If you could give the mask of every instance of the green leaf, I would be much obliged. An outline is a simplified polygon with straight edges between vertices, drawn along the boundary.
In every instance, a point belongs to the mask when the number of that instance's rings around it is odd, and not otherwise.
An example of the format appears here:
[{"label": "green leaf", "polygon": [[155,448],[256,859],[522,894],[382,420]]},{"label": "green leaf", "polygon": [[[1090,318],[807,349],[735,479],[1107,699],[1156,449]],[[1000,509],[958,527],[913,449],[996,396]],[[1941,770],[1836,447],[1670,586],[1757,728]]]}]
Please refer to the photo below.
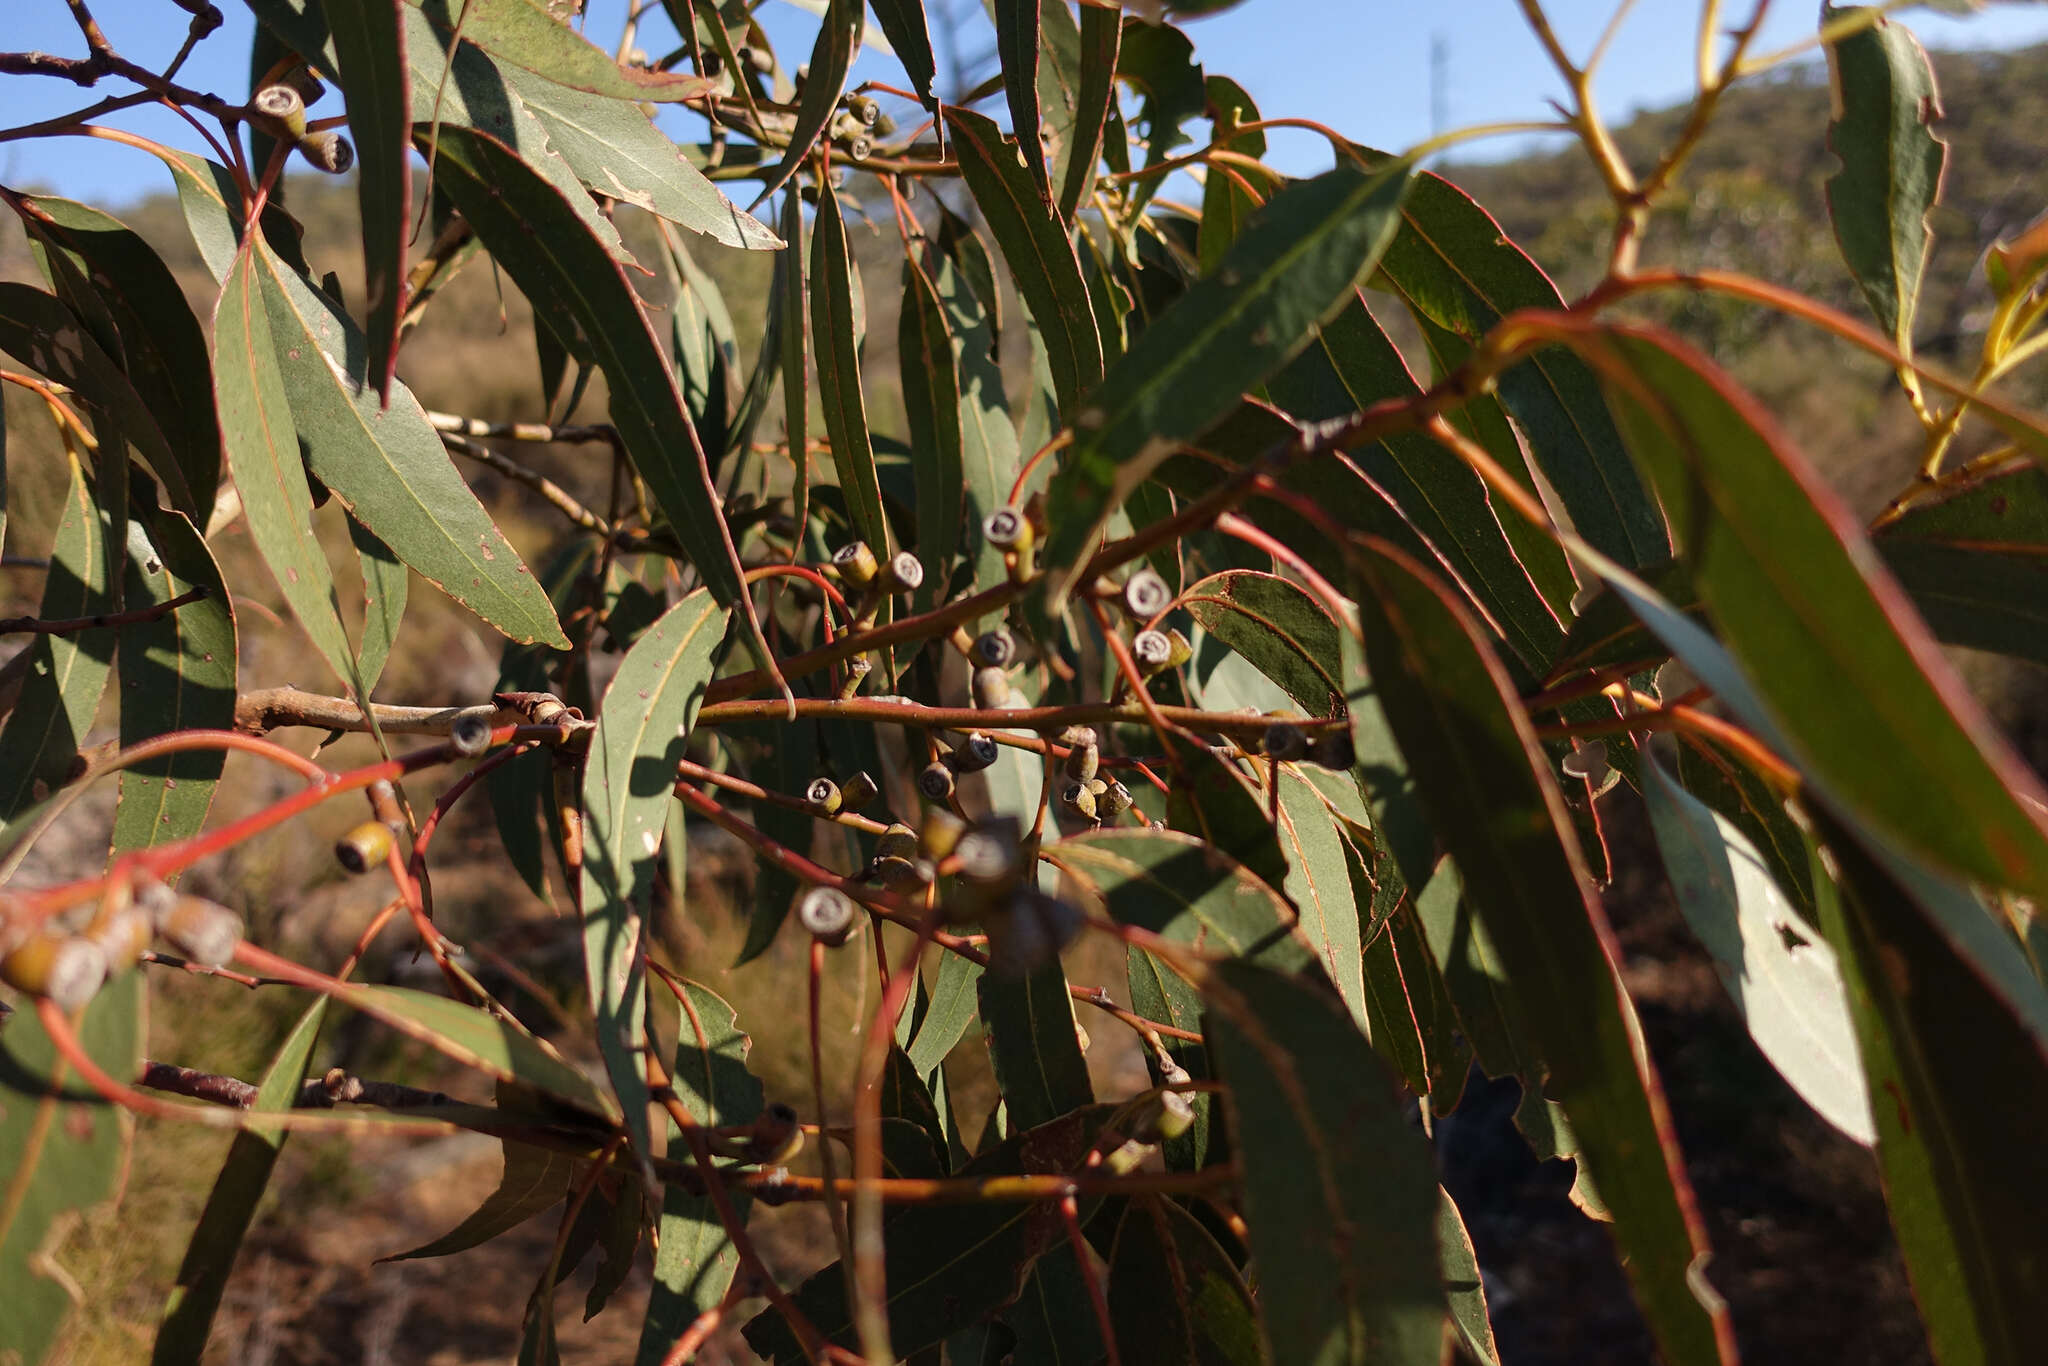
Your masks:
[{"label": "green leaf", "polygon": [[2028,464],[1980,482],[1941,502],[1917,504],[1874,534],[1873,544],[1912,599],[1936,637],[1944,642],[2048,663],[2048,506],[2048,471]]},{"label": "green leaf", "polygon": [[1105,124],[1115,103],[1115,85],[1122,27],[1120,10],[1083,4],[1079,14],[1079,77],[1071,128],[1066,146],[1062,150],[1062,171],[1057,202],[1062,220],[1073,223],[1082,203],[1088,199],[1100,159]]},{"label": "green leaf", "polygon": [[1061,867],[1093,888],[1111,917],[1182,943],[1200,944],[1206,952],[1244,954],[1284,972],[1298,970],[1317,955],[1295,928],[1295,915],[1275,888],[1197,836],[1169,830],[1103,829],[1064,839],[1052,847]]},{"label": "green leaf", "polygon": [[1787,901],[1755,847],[1735,824],[1680,788],[1648,752],[1642,764],[1643,790],[1658,846],[1683,911],[1764,1056],[1819,1113],[1847,1135],[1867,1145],[1876,1138],[1856,1048],[1855,1032],[1834,953]]},{"label": "green leaf", "polygon": [[729,614],[703,588],[685,598],[642,634],[626,654],[605,695],[584,767],[581,792],[585,829],[583,875],[578,899],[583,918],[586,973],[600,1049],[638,1154],[651,1155],[644,1048],[646,1010],[642,926],[657,871],[656,856],[680,761],[729,622]]},{"label": "green leaf", "polygon": [[[235,1133],[163,1307],[151,1357],[151,1366],[198,1366],[239,1249],[254,1218],[289,1132],[288,1128],[243,1128]],[[323,997],[309,1004],[286,1036],[260,1082],[251,1109],[264,1112],[289,1111],[296,1102],[329,1003]]]},{"label": "green leaf", "polygon": [[1366,1033],[1375,1050],[1393,1066],[1410,1092],[1420,1097],[1429,1095],[1431,1087],[1427,1053],[1404,975],[1394,927],[1390,923],[1366,944],[1362,957],[1362,977],[1366,998]]},{"label": "green leaf", "polygon": [[[611,416],[630,459],[716,600],[742,617],[745,640],[757,666],[780,677],[746,589],[734,546],[673,373],[643,309],[620,267],[580,224],[567,202],[501,143],[476,133],[443,129],[440,145],[440,181],[502,266],[530,299],[549,299],[576,317],[610,386]],[[534,233],[549,249],[536,250]]]},{"label": "green leaf", "polygon": [[44,245],[67,253],[101,298],[118,328],[127,377],[171,446],[196,507],[211,508],[219,477],[220,436],[212,405],[206,338],[174,274],[144,239],[115,218],[87,205],[56,197],[22,196],[25,226]]},{"label": "green leaf", "polygon": [[876,472],[860,378],[860,321],[853,268],[837,199],[829,185],[819,185],[811,248],[810,328],[817,352],[817,375],[827,434],[838,478],[856,534],[872,548],[878,558],[887,559],[892,543]]},{"label": "green leaf", "polygon": [[1085,1275],[1071,1243],[1062,1243],[1037,1261],[1015,1302],[1001,1316],[1017,1337],[1012,1360],[1054,1363],[1096,1363],[1105,1360],[1105,1349],[1086,1277],[1098,1274],[1091,1265]]},{"label": "green leaf", "polygon": [[828,0],[807,68],[807,73],[783,158],[765,177],[754,208],[789,181],[808,156],[820,135],[826,132],[838,108],[852,61],[865,30],[865,7],[861,0]]},{"label": "green leaf", "polygon": [[943,1061],[964,1034],[977,1009],[979,981],[984,971],[981,965],[957,954],[948,953],[941,955],[938,974],[927,1008],[905,1052],[919,1076],[929,1076]]},{"label": "green leaf", "polygon": [[269,248],[258,241],[239,253],[225,280],[214,320],[214,367],[217,409],[230,472],[242,499],[252,539],[304,630],[337,676],[347,681],[353,674],[351,651],[343,630],[329,565],[310,527],[311,499],[265,299],[277,274]]},{"label": "green leaf", "polygon": [[[1842,166],[1825,184],[1829,213],[1842,254],[1884,332],[1907,355],[1912,352],[1912,321],[1932,240],[1926,217],[1938,198],[1947,146],[1930,127],[1942,114],[1935,79],[1925,51],[1904,24],[1880,15],[1868,26],[1826,45],[1833,105],[1828,142]],[[1868,11],[1824,4],[1820,15],[1823,24]]]},{"label": "green leaf", "polygon": [[[1630,1004],[1617,979],[1611,931],[1591,890],[1563,800],[1506,675],[1455,598],[1405,561],[1378,549],[1360,555],[1358,592],[1367,667],[1417,799],[1460,869],[1468,895],[1519,1001],[1533,1042],[1549,1071],[1542,1094],[1559,1102],[1571,1119],[1585,1164],[1616,1219],[1616,1237],[1645,1315],[1667,1358],[1675,1363],[1719,1361],[1726,1328],[1725,1309],[1703,1304],[1694,1294],[1689,1270],[1704,1247],[1659,1087]],[[1365,772],[1377,806],[1387,781],[1370,767]]]},{"label": "green leaf", "polygon": [[961,415],[961,387],[943,301],[915,257],[905,257],[904,298],[899,318],[898,349],[901,386],[917,480],[917,550],[926,574],[915,601],[919,610],[927,610],[941,598],[962,540],[964,439]]},{"label": "green leaf", "polygon": [[[709,1196],[695,1195],[673,1182],[664,1191],[650,1297],[636,1359],[643,1366],[658,1364],[697,1315],[720,1303],[738,1267],[738,1256]],[[698,1124],[712,1126],[750,1123],[764,1107],[762,1085],[745,1067],[751,1040],[739,1027],[732,1007],[710,990],[690,981],[683,985],[689,1008],[682,1010],[672,1082],[683,1104]],[[684,1151],[680,1130],[671,1118],[668,1129],[669,1152]],[[745,1220],[750,1200],[735,1192],[733,1200],[738,1217]]]},{"label": "green leaf", "polygon": [[[0,1169],[8,1173],[7,1200],[0,1204],[0,1277],[8,1289],[0,1298],[0,1349],[24,1366],[36,1366],[56,1347],[75,1301],[76,1282],[67,1268],[64,1245],[82,1213],[118,1195],[133,1119],[85,1086],[61,1059],[33,1010],[23,1009],[0,1032]],[[116,1078],[136,1075],[142,1058],[142,974],[133,971],[105,987],[73,1026],[87,1055]]]},{"label": "green leaf", "polygon": [[929,109],[936,111],[937,103],[933,84],[936,74],[936,64],[926,17],[921,0],[871,0],[870,7],[889,44],[895,51],[911,81],[912,88]]},{"label": "green leaf", "polygon": [[276,340],[275,362],[308,467],[366,529],[430,582],[514,641],[568,648],[551,604],[514,548],[465,483],[417,400],[405,386],[393,381],[389,403],[381,408],[364,369],[365,342],[344,311],[265,252],[258,271],[271,333]]},{"label": "green leaf", "polygon": [[1370,174],[1348,163],[1275,195],[1252,228],[1235,244],[1214,276],[1198,281],[1134,341],[1073,420],[1078,436],[1051,488],[1052,503],[1062,511],[1048,538],[1044,558],[1056,595],[1098,538],[1110,515],[1177,444],[1195,438],[1234,408],[1243,392],[1263,382],[1306,345],[1318,325],[1338,309],[1393,235],[1409,176],[1404,163]]},{"label": "green leaf", "polygon": [[355,661],[364,693],[373,693],[401,626],[409,592],[409,571],[385,545],[351,516],[349,520],[350,537],[357,554],[364,590],[365,624]]},{"label": "green leaf", "polygon": [[[1192,43],[1180,30],[1166,24],[1147,24],[1133,17],[1124,23],[1116,74],[1132,85],[1141,96],[1138,123],[1146,151],[1145,168],[1155,167],[1169,158],[1175,149],[1190,140],[1181,125],[1205,112],[1206,98],[1203,67],[1195,61]],[[1132,218],[1149,202],[1165,175],[1143,177],[1127,186],[1124,213]],[[1105,149],[1113,159],[1128,161],[1122,132],[1107,139]],[[1114,166],[1119,171],[1130,170],[1127,164]]]},{"label": "green leaf", "polygon": [[701,269],[683,244],[671,236],[664,239],[676,293],[671,312],[670,329],[677,371],[686,409],[690,412],[715,473],[721,458],[731,450],[731,430],[734,424],[731,389],[738,362],[737,342],[727,305],[715,279]]},{"label": "green leaf", "polygon": [[1435,1365],[1441,1353],[1445,1307],[1437,1244],[1438,1199],[1432,1159],[1420,1134],[1407,1124],[1394,1078],[1339,1005],[1320,985],[1233,960],[1216,966],[1209,998],[1207,1030],[1228,1095],[1233,1139],[1244,1167],[1244,1215],[1259,1276],[1258,1308],[1272,1360],[1308,1366]]},{"label": "green leaf", "polygon": [[[1670,541],[1660,514],[1625,451],[1590,370],[1568,352],[1549,348],[1508,369],[1499,379],[1500,398],[1526,437],[1532,458],[1561,499],[1580,537],[1626,568],[1656,563],[1668,556]],[[1416,177],[1399,232],[1386,250],[1382,272],[1419,318],[1471,344],[1484,337],[1503,316],[1520,309],[1560,309],[1564,304],[1554,285],[1487,212],[1448,181],[1428,172]]]},{"label": "green leaf", "polygon": [[1072,422],[1084,396],[1102,377],[1101,343],[1073,244],[1052,206],[1040,197],[1040,188],[1013,139],[1002,134],[993,121],[967,110],[948,106],[945,112],[963,179],[1001,249],[1020,294],[1043,337],[1060,415]]},{"label": "green leaf", "polygon": [[1121,1361],[1127,1366],[1261,1366],[1265,1361],[1251,1299],[1240,1272],[1211,1233],[1179,1204],[1156,1196],[1138,1196],[1128,1202],[1109,1253],[1108,1298]]},{"label": "green leaf", "polygon": [[962,432],[962,471],[964,498],[963,540],[974,557],[974,582],[988,584],[1004,576],[1001,551],[979,534],[986,516],[1006,504],[1020,466],[1019,443],[1005,395],[993,315],[972,281],[981,267],[991,266],[980,240],[964,228],[940,262],[934,283],[949,325],[959,381],[959,415]]},{"label": "green leaf", "polygon": [[[0,818],[12,818],[63,785],[98,710],[115,651],[116,630],[109,628],[70,633],[35,635],[28,646],[28,668],[19,699],[0,729]],[[109,527],[110,518],[75,459],[69,462],[69,479],[57,525],[40,610],[42,618],[62,620],[107,613],[119,609],[118,572],[120,545],[112,536],[125,536],[125,527]]]},{"label": "green leaf", "polygon": [[1284,886],[1289,870],[1264,803],[1233,763],[1205,745],[1190,742],[1176,735],[1169,738],[1169,757],[1177,777],[1167,798],[1167,823],[1174,829],[1198,836],[1278,890]]},{"label": "green leaf", "polygon": [[[884,1255],[889,1337],[895,1351],[909,1358],[1016,1299],[1036,1259],[1052,1248],[1066,1246],[1060,1215],[1042,1204],[984,1202],[965,1205],[911,1205],[892,1216]],[[966,1166],[961,1175],[988,1176],[1070,1171],[1082,1161],[1097,1130],[1113,1107],[1095,1106],[1033,1130],[1016,1133]],[[836,1262],[813,1275],[791,1296],[795,1304],[831,1342],[850,1349],[856,1341],[842,1267]],[[806,1358],[781,1315],[771,1309],[754,1318],[744,1329],[748,1345],[773,1366],[789,1366]],[[1083,1202],[1083,1220],[1094,1212],[1091,1202]]]},{"label": "green leaf", "polygon": [[[693,75],[647,71],[624,66],[563,21],[561,10],[543,0],[403,0],[423,13],[451,46],[458,31],[462,41],[486,51],[501,63],[521,68],[548,81],[615,100],[665,102],[685,100],[706,94],[714,83]],[[331,17],[338,0],[324,0],[323,8]]]},{"label": "green leaf", "polygon": [[[1257,211],[1279,177],[1276,171],[1260,177],[1239,164],[1211,166],[1204,178],[1197,254],[1202,275],[1213,273],[1232,244]],[[1226,77],[1210,74],[1204,82],[1205,99],[1216,141],[1227,150],[1255,158],[1264,157],[1267,145],[1262,131],[1228,135],[1226,131],[1238,122],[1256,122],[1260,116],[1256,105],[1240,85]]]},{"label": "green leaf", "polygon": [[805,229],[801,199],[794,187],[785,193],[781,226],[788,245],[776,260],[776,299],[781,310],[780,321],[782,388],[785,424],[784,436],[794,467],[794,512],[800,531],[808,519],[810,475],[809,434],[809,379],[807,367],[807,322],[809,307],[805,269]]},{"label": "green leaf", "polygon": [[1185,607],[1205,631],[1246,658],[1313,716],[1336,716],[1344,704],[1338,630],[1327,611],[1303,589],[1275,575],[1248,571],[1228,571],[1199,581],[1185,590]]},{"label": "green leaf", "polygon": [[[124,604],[131,609],[162,602],[202,587],[208,595],[155,620],[122,627],[117,657],[121,744],[126,747],[155,736],[194,728],[232,729],[235,705],[237,638],[231,598],[204,539],[180,513],[139,505],[129,526]],[[204,825],[225,756],[218,750],[194,750],[132,764],[121,771],[112,843],[119,850],[139,849],[192,835]]]},{"label": "green leaf", "polygon": [[[1749,399],[1708,360],[1670,338],[1643,329],[1570,323],[1550,329],[1600,370],[1622,430],[1685,540],[1681,554],[1727,646],[1785,732],[1791,755],[1858,816],[1918,855],[1990,884],[2048,898],[2048,833],[2039,814],[2048,800],[1993,730],[1873,556],[1856,520]],[[1946,794],[1939,815],[1926,802],[1930,791]]]},{"label": "green leaf", "polygon": [[979,1011],[997,1084],[1007,1106],[1012,1130],[1029,1130],[1088,1104],[1094,1099],[1086,1062],[1080,1050],[1067,978],[1056,958],[1020,976],[998,970],[982,974],[975,982]]},{"label": "green leaf", "polygon": [[503,1162],[499,1184],[476,1210],[450,1231],[421,1246],[379,1258],[380,1263],[447,1256],[482,1245],[559,1203],[569,1192],[584,1161],[560,1151],[507,1140],[503,1145]]},{"label": "green leaf", "polygon": [[[365,269],[367,356],[366,367],[370,382],[388,404],[397,357],[406,290],[406,233],[412,207],[410,97],[402,20],[403,0],[326,0],[322,7],[330,26],[338,61],[337,78],[345,91],[347,114],[358,158],[357,179]],[[483,44],[496,16],[519,5],[517,0],[463,0],[473,38]]]},{"label": "green leaf", "polygon": [[[1043,199],[1050,205],[1052,194],[1042,138],[1039,86],[1042,0],[992,0],[996,38],[995,47],[1017,147]],[[1066,6],[1059,5],[1064,17]]]},{"label": "green leaf", "polygon": [[327,994],[466,1066],[501,1081],[523,1083],[593,1115],[617,1124],[621,1113],[613,1098],[575,1067],[510,1024],[497,1019],[482,1010],[441,996],[406,988],[346,983],[330,988]]},{"label": "green leaf", "polygon": [[1452,1327],[1465,1351],[1482,1366],[1499,1366],[1499,1358],[1488,1313],[1483,1280],[1474,1249],[1459,1210],[1447,1192],[1441,1192],[1438,1234]]},{"label": "green leaf", "polygon": [[2023,1363],[2037,1354],[2035,1325],[2048,1281],[2048,1262],[2039,1255],[2040,1212],[2048,1207],[2048,1172],[2038,1158],[2048,1140],[2048,1110],[2030,1101],[2048,1087],[2048,1003],[2010,938],[1968,893],[1875,848],[1866,850],[1834,820],[1823,820],[1824,870],[1840,880],[1840,890],[1817,868],[1822,926],[1839,957],[1876,1121],[1878,1154],[1891,1218],[1935,1356],[1943,1362]]},{"label": "green leaf", "polygon": [[1298,910],[1298,927],[1315,949],[1322,966],[1360,1027],[1366,1026],[1366,1006],[1361,939],[1361,913],[1355,895],[1348,842],[1320,792],[1290,766],[1279,765],[1277,775],[1280,801],[1276,834],[1289,867],[1283,890]]},{"label": "green leaf", "polygon": [[172,450],[147,403],[72,310],[53,295],[18,282],[0,282],[0,348],[28,367],[70,388],[92,419],[96,434],[114,459],[122,459],[125,444],[164,487],[175,508],[195,517],[201,516],[184,464]]}]

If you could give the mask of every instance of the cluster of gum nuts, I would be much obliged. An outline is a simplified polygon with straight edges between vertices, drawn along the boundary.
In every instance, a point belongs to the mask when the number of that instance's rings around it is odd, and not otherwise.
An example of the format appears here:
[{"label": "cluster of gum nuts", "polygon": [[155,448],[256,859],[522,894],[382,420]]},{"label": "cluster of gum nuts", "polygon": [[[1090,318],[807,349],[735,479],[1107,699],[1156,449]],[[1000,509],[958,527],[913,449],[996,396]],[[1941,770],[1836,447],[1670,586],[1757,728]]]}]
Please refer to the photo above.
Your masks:
[{"label": "cluster of gum nuts", "polygon": [[179,893],[153,878],[114,883],[102,899],[33,927],[9,927],[4,906],[0,906],[0,981],[31,996],[46,998],[67,1011],[88,1003],[110,977],[134,968],[155,943],[162,942],[187,963],[208,967],[224,966],[232,957],[244,934],[244,922],[232,910],[201,897]]}]

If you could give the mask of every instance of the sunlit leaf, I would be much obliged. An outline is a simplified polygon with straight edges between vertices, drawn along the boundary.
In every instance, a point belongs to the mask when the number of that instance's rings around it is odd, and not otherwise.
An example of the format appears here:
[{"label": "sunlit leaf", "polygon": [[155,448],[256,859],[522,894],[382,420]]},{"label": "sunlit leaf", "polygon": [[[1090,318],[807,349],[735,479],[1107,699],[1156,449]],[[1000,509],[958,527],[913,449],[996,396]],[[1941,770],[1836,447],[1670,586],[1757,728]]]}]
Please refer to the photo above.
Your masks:
[{"label": "sunlit leaf", "polygon": [[[370,384],[388,401],[397,357],[400,317],[405,305],[405,239],[412,208],[409,87],[402,17],[403,0],[328,0],[324,5],[339,63],[336,74],[345,91],[349,127],[354,138],[365,272],[367,356],[366,369]],[[521,5],[521,0],[464,0],[464,9],[487,28],[496,16]],[[479,42],[484,34],[468,29]]]},{"label": "sunlit leaf", "polygon": [[[425,15],[451,46],[458,32],[462,41],[477,46],[502,63],[521,68],[552,82],[618,100],[670,102],[694,98],[708,92],[713,82],[688,74],[646,71],[624,65],[586,39],[565,21],[561,9],[540,0],[403,0]],[[332,16],[337,0],[326,0],[324,8]]]},{"label": "sunlit leaf", "polygon": [[864,35],[866,12],[863,0],[828,0],[807,68],[807,73],[782,159],[764,178],[755,206],[789,181],[811,151],[820,134],[825,133],[839,105],[853,57]]},{"label": "sunlit leaf", "polygon": [[1155,1196],[1140,1196],[1128,1202],[1109,1254],[1108,1298],[1122,1362],[1129,1366],[1260,1366],[1265,1360],[1251,1298],[1240,1273],[1212,1234],[1179,1204]]},{"label": "sunlit leaf", "polygon": [[1312,716],[1329,716],[1341,709],[1343,694],[1338,630],[1327,612],[1304,589],[1274,575],[1232,570],[1191,584],[1183,593],[1184,605],[1205,630],[1253,663]]},{"label": "sunlit leaf", "polygon": [[936,64],[926,17],[921,0],[871,0],[873,15],[911,80],[912,89],[929,108],[937,109],[934,87]]},{"label": "sunlit leaf", "polygon": [[[1015,144],[1038,187],[1042,198],[1050,204],[1052,197],[1044,144],[1041,134],[1041,109],[1039,87],[1042,0],[992,0],[997,51]],[[1067,17],[1065,4],[1060,5],[1062,17]]]},{"label": "sunlit leaf", "polygon": [[809,305],[811,334],[815,344],[818,385],[831,453],[855,532],[882,559],[889,555],[893,542],[883,509],[862,390],[859,359],[860,329],[856,304],[858,287],[837,198],[828,184],[820,186],[812,239]]}]

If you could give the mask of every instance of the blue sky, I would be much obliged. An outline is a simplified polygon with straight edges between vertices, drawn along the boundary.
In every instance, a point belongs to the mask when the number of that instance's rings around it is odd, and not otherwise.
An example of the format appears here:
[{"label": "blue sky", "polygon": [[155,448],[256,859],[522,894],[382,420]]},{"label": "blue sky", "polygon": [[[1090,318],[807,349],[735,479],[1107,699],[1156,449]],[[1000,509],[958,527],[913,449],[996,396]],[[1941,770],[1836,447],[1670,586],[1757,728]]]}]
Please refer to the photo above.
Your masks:
[{"label": "blue sky", "polygon": [[[1430,51],[1437,36],[1448,48],[1447,105],[1451,126],[1542,117],[1562,88],[1510,0],[1248,0],[1233,11],[1188,25],[1206,69],[1236,78],[1268,114],[1316,118],[1363,142],[1389,149],[1406,148],[1431,133]],[[1639,0],[1606,58],[1597,90],[1602,107],[1613,116],[1683,98],[1691,88],[1697,7],[1693,0]],[[0,144],[0,183],[47,188],[116,208],[169,185],[161,166],[144,154],[101,141],[68,137]],[[1962,21],[1914,10],[1904,20],[1933,47],[2002,47],[2048,41],[2048,6],[2004,4]],[[160,64],[175,50],[185,30],[185,14],[165,0],[99,0],[94,11],[117,48],[137,60]],[[246,97],[249,12],[238,0],[219,0],[229,24],[201,45],[180,80],[236,100]],[[5,47],[81,55],[84,47],[62,0],[6,0]],[[30,122],[87,103],[92,96],[59,79],[0,78],[0,127]],[[1568,50],[1583,59],[1612,14],[1612,0],[1553,0],[1545,6]],[[782,0],[767,0],[762,17],[788,65],[804,59],[815,20]],[[1775,49],[1809,35],[1818,6],[1781,0],[1772,7],[1762,46]],[[1310,172],[1328,163],[1328,152],[1312,134],[1275,134],[1272,157],[1292,172]],[[199,147],[191,129],[164,111],[136,111],[119,117],[122,125],[176,146]],[[619,34],[625,0],[592,0],[588,34],[608,46]],[[864,53],[855,77],[900,80],[900,70],[889,57]],[[1479,143],[1465,154],[1507,154],[1521,144]],[[1747,0],[1724,0],[1723,14],[1747,15]]]}]

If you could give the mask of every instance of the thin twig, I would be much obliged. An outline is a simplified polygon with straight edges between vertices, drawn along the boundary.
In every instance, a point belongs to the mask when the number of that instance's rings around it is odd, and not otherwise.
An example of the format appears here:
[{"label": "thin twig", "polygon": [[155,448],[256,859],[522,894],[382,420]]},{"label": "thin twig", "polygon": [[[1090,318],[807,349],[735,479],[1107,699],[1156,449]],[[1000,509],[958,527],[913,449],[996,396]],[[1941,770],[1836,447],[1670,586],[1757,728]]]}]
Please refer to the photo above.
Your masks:
[{"label": "thin twig", "polygon": [[43,619],[28,617],[0,619],[0,634],[72,634],[89,630],[147,623],[171,614],[181,607],[207,598],[210,590],[201,585],[175,597],[149,606],[120,612],[68,619]]}]

